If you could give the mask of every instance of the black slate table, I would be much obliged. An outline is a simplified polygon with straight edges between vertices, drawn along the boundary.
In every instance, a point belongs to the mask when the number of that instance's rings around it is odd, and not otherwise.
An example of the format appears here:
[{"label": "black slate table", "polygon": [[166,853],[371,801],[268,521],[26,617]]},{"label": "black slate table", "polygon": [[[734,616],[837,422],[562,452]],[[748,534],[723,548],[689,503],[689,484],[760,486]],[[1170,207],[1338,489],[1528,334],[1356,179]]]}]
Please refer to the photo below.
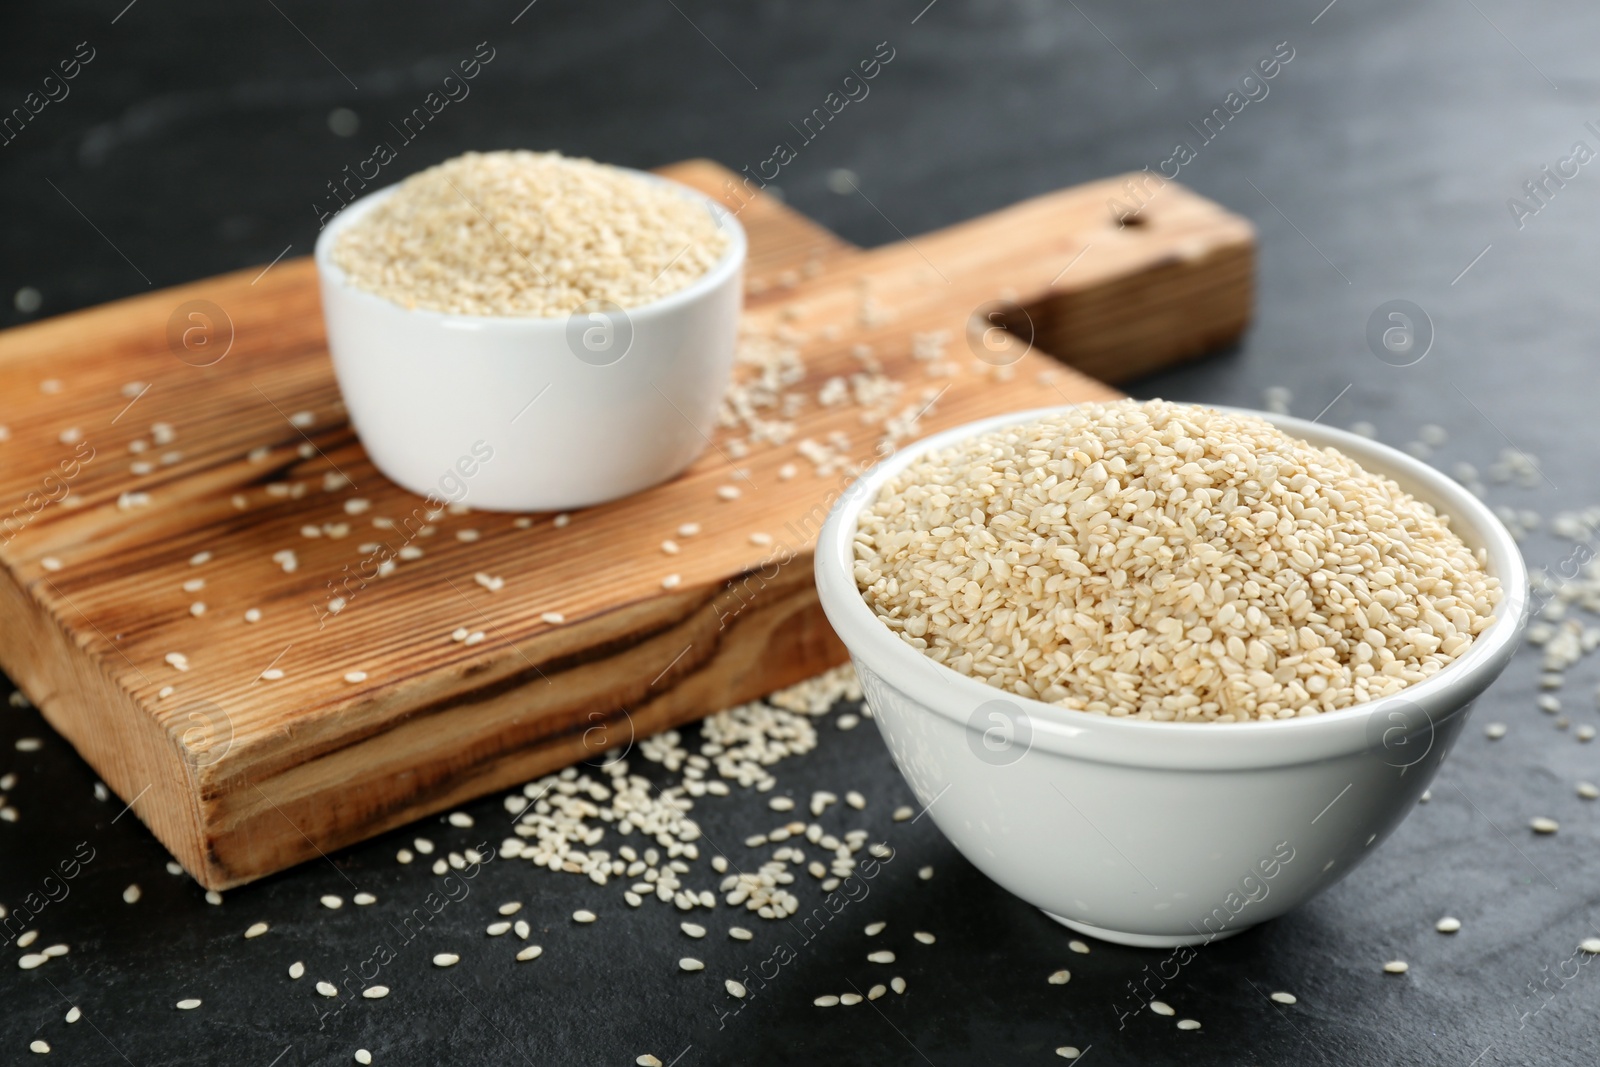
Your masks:
[{"label": "black slate table", "polygon": [[[100,0],[7,8],[0,33],[0,105],[20,106],[31,91],[58,97],[6,129],[0,149],[0,282],[8,325],[310,249],[329,183],[484,43],[494,58],[386,167],[394,179],[468,149],[546,146],[641,168],[695,155],[751,166],[881,41],[896,49],[894,63],[778,179],[788,200],[849,239],[868,245],[938,227],[1062,185],[1166,161],[1187,142],[1180,178],[1260,225],[1258,322],[1237,349],[1134,386],[1135,394],[1262,407],[1264,389],[1289,389],[1291,410],[1407,443],[1429,422],[1449,432],[1433,462],[1488,467],[1506,448],[1537,462],[1535,486],[1489,485],[1491,503],[1550,514],[1594,503],[1599,178],[1576,159],[1600,148],[1600,9],[1574,3],[1452,0],[1110,5],[1105,0],[738,3],[678,0],[306,4]],[[667,1063],[1045,1063],[1070,1044],[1091,1064],[1590,1064],[1600,1057],[1600,970],[1574,948],[1600,932],[1600,809],[1573,789],[1600,771],[1576,727],[1596,720],[1592,663],[1568,670],[1563,726],[1535,706],[1538,653],[1526,649],[1488,696],[1423,804],[1364,866],[1298,912],[1200,951],[1161,993],[1198,1031],[1148,1011],[1118,1015],[1159,954],[1094,943],[1088,956],[1067,951],[1067,933],[975,872],[926,821],[891,824],[889,811],[910,799],[870,724],[848,733],[823,722],[820,748],[779,768],[780,792],[859,788],[872,800],[860,821],[900,850],[864,901],[800,950],[770,990],[729,1018],[719,980],[779,936],[757,920],[754,948],[723,939],[729,909],[711,915],[702,975],[679,973],[678,911],[621,906],[620,890],[508,860],[484,865],[471,895],[389,965],[390,997],[337,1012],[284,970],[296,958],[324,976],[361,963],[433,886],[425,869],[396,865],[394,851],[419,833],[459,849],[476,833],[433,820],[234,892],[210,906],[116,798],[95,800],[92,773],[32,710],[0,708],[0,773],[13,772],[16,822],[0,822],[0,902],[14,906],[80,848],[94,855],[37,920],[42,944],[68,943],[71,953],[31,972],[0,958],[0,1064],[33,1062],[29,1042],[49,1041],[49,1061],[77,1064],[339,1064],[366,1047],[378,1064],[629,1063],[648,1051]],[[852,1008],[816,1009],[811,998],[868,978],[862,925],[881,917],[898,932],[907,993]],[[545,957],[520,965],[484,946],[496,903],[521,899]],[[701,804],[707,836],[736,841],[774,821],[757,801]],[[1293,51],[1266,92],[1206,131],[1205,121],[1261,58]],[[1411,301],[1417,347],[1396,354],[1368,340],[1395,300]],[[1573,544],[1535,531],[1524,546],[1535,570],[1570,556]],[[327,912],[316,898],[356,882],[380,900]],[[505,820],[498,796],[467,808],[481,827]],[[1535,814],[1561,820],[1554,837],[1528,831]],[[446,947],[465,957],[447,972],[427,960]],[[589,928],[566,919],[579,906],[603,911]],[[1433,931],[1445,913],[1464,923],[1453,937]],[[0,422],[30,400],[0,396]],[[912,928],[937,932],[936,946],[909,943]],[[1380,972],[1393,957],[1412,964],[1401,978]],[[1492,743],[1480,727],[1495,719],[1510,731]],[[273,923],[265,938],[242,939],[255,920]],[[77,77],[46,84],[64,61]]]}]

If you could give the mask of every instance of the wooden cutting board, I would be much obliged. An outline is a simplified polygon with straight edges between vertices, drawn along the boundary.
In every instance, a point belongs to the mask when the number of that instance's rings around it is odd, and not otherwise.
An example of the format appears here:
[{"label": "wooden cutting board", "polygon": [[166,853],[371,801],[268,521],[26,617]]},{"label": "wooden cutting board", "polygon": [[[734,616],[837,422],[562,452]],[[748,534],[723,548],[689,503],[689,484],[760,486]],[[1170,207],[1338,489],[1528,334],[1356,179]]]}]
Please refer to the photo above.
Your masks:
[{"label": "wooden cutting board", "polygon": [[[1173,183],[1160,188],[1130,225],[1118,225],[1109,205],[1125,198],[1125,177],[1072,188],[934,233],[867,251],[849,245],[710,162],[690,161],[661,172],[723,199],[749,231],[745,350],[783,358],[792,411],[761,410],[784,443],[754,443],[746,427],[729,426],[685,475],[633,498],[570,515],[441,514],[416,537],[400,531],[422,502],[377,475],[346,422],[325,346],[313,263],[300,258],[126,300],[0,333],[0,665],[194,877],[211,889],[233,886],[804,678],[844,660],[813,594],[810,546],[830,503],[890,431],[902,441],[1006,410],[1118,396],[1108,385],[1223,345],[1241,335],[1251,312],[1254,254],[1251,224]],[[379,577],[374,560],[406,545],[390,572]]]}]

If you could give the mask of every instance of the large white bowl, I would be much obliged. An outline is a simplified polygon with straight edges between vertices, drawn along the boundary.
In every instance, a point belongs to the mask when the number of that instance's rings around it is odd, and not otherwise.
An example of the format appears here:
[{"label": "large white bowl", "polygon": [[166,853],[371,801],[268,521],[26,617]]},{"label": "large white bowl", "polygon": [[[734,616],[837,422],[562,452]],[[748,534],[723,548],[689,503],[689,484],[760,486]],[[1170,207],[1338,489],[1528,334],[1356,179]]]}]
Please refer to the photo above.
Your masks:
[{"label": "large white bowl", "polygon": [[556,510],[591,505],[630,494],[673,477],[705,448],[732,368],[742,294],[746,236],[733,215],[692,189],[642,172],[632,172],[641,180],[665,184],[712,212],[729,239],[724,255],[708,272],[685,288],[643,306],[554,318],[472,316],[411,309],[353,286],[330,254],[339,234],[396,191],[392,186],[350,204],[322,231],[315,248],[329,348],[351,422],[375,465],[393,481],[416,493],[493,510]]},{"label": "large white bowl", "polygon": [[853,542],[859,511],[876,499],[883,483],[920,455],[978,433],[1065,410],[1057,407],[982,420],[919,441],[867,472],[836,505],[820,534],[814,569],[822,607],[852,656],[869,706],[898,767],[935,823],[970,861],[996,882],[1075,930],[1126,945],[1161,947],[1195,944],[1227,936],[1284,913],[1349,873],[1409,813],[1466,723],[1469,705],[1501,672],[1516,649],[1529,601],[1527,577],[1519,551],[1506,529],[1480,501],[1450,479],[1403,453],[1349,433],[1288,417],[1251,411],[1312,444],[1332,446],[1435,506],[1470,547],[1483,549],[1505,595],[1498,618],[1458,661],[1397,696],[1313,717],[1231,724],[1164,723],[1094,716],[1013,695],[933,662],[886,628],[862,599],[853,576]]}]

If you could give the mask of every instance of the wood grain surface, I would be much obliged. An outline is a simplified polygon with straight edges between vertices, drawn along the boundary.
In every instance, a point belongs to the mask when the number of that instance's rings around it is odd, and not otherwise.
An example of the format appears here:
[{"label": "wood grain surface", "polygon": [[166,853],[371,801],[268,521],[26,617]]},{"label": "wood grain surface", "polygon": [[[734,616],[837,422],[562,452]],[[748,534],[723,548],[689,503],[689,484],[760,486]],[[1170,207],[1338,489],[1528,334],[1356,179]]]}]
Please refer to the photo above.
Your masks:
[{"label": "wood grain surface", "polygon": [[[376,474],[346,421],[326,350],[312,262],[297,259],[137,297],[0,334],[0,665],[199,882],[224,889],[772,690],[843,661],[812,592],[810,545],[830,504],[878,447],[890,419],[904,440],[1002,411],[1118,396],[1110,384],[1236,339],[1250,318],[1255,250],[1250,224],[1172,183],[1151,198],[1134,225],[1119,225],[1107,207],[1129,179],[1110,179],[1028,201],[992,215],[875,250],[856,249],[711,163],[696,160],[662,170],[737,209],[751,239],[744,328],[749,344],[781,345],[804,363],[794,434],[786,443],[742,446],[730,427],[683,476],[637,496],[572,515],[425,514],[422,502]],[[829,380],[859,374],[870,361],[899,386],[880,406],[818,402]],[[796,450],[805,438],[838,454],[824,474]],[[474,576],[504,580],[493,592]]]}]

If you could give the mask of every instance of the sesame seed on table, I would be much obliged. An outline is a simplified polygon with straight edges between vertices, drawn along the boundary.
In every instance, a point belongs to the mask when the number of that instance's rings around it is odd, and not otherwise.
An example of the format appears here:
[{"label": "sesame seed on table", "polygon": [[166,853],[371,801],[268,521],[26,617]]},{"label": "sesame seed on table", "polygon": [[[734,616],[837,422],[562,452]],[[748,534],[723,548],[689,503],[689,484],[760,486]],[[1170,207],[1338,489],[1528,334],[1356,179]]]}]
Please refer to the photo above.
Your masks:
[{"label": "sesame seed on table", "polygon": [[[859,5],[827,0],[782,10],[728,3],[503,5],[464,0],[445,12],[421,3],[347,12],[284,4],[221,14],[191,3],[45,12],[0,36],[17,78],[9,109],[83,39],[97,56],[2,149],[0,213],[9,245],[0,322],[8,326],[309,250],[330,185],[356,169],[480,39],[497,57],[382,168],[382,185],[471,149],[552,149],[641,168],[699,155],[757,170],[784,140],[800,149],[775,181],[791,204],[861,246],[898,241],[1070,183],[1161,164],[1181,139],[1198,149],[1178,179],[1258,225],[1256,325],[1235,349],[1127,387],[1134,395],[1278,410],[1376,436],[1480,492],[1519,538],[1540,584],[1526,647],[1475,708],[1429,795],[1350,877],[1284,918],[1182,956],[1079,939],[989,881],[949,846],[899,774],[861,702],[848,696],[774,724],[725,718],[633,744],[625,784],[594,763],[579,770],[609,798],[560,777],[542,799],[507,789],[244,887],[217,894],[200,889],[24,699],[0,708],[0,905],[5,906],[0,1063],[722,1063],[726,1062],[1212,1064],[1589,1062],[1598,931],[1585,920],[1597,859],[1600,587],[1588,548],[1600,523],[1593,402],[1592,167],[1552,180],[1574,142],[1600,143],[1570,106],[1600,45],[1600,11],[1552,1],[1524,20],[1508,5],[1221,2],[1146,10],[1115,5]],[[735,475],[733,454],[719,492],[649,535],[653,585],[689,584],[696,549],[760,492]],[[203,551],[173,602],[184,623],[278,624],[267,599],[233,601]],[[303,575],[316,548],[362,541],[371,489],[364,484],[328,522],[290,531],[269,566]],[[1373,352],[1367,329],[1396,298],[1426,309],[1433,350],[1408,367]],[[699,833],[679,851],[581,810],[621,802],[669,824],[662,796],[676,789]],[[184,464],[183,426],[145,421],[139,448],[107,460],[137,483]],[[897,56],[813,141],[794,130],[880,40]],[[1217,134],[1195,133],[1254,61],[1285,40],[1296,57]],[[32,395],[70,400],[79,384],[64,376],[0,387],[0,458]],[[835,917],[803,924],[848,861],[882,870]],[[208,650],[175,632],[150,682],[180,691]],[[465,566],[451,576],[481,604],[520,594],[515,575]],[[841,460],[836,441],[811,440],[776,477],[799,484]],[[442,642],[496,639],[466,604],[452,617],[415,620]],[[723,777],[705,745],[796,748]],[[609,853],[609,872],[535,852],[505,856],[503,839]],[[326,684],[353,693],[382,667],[346,659]],[[52,428],[64,453],[96,437],[87,420]],[[131,517],[162,506],[158,494],[131,488],[118,504]],[[41,578],[61,582],[74,560],[64,551],[37,562]],[[491,521],[477,514],[452,526],[465,550]],[[296,684],[294,668],[262,666],[262,687]],[[748,523],[732,532],[757,547],[783,535]],[[930,365],[964,344],[918,341]],[[802,280],[752,273],[751,293]],[[545,836],[516,837],[512,825],[531,812]],[[566,603],[543,601],[542,622],[560,627]],[[560,529],[582,525],[577,513],[536,520]],[[882,353],[857,352],[864,375]]]}]

